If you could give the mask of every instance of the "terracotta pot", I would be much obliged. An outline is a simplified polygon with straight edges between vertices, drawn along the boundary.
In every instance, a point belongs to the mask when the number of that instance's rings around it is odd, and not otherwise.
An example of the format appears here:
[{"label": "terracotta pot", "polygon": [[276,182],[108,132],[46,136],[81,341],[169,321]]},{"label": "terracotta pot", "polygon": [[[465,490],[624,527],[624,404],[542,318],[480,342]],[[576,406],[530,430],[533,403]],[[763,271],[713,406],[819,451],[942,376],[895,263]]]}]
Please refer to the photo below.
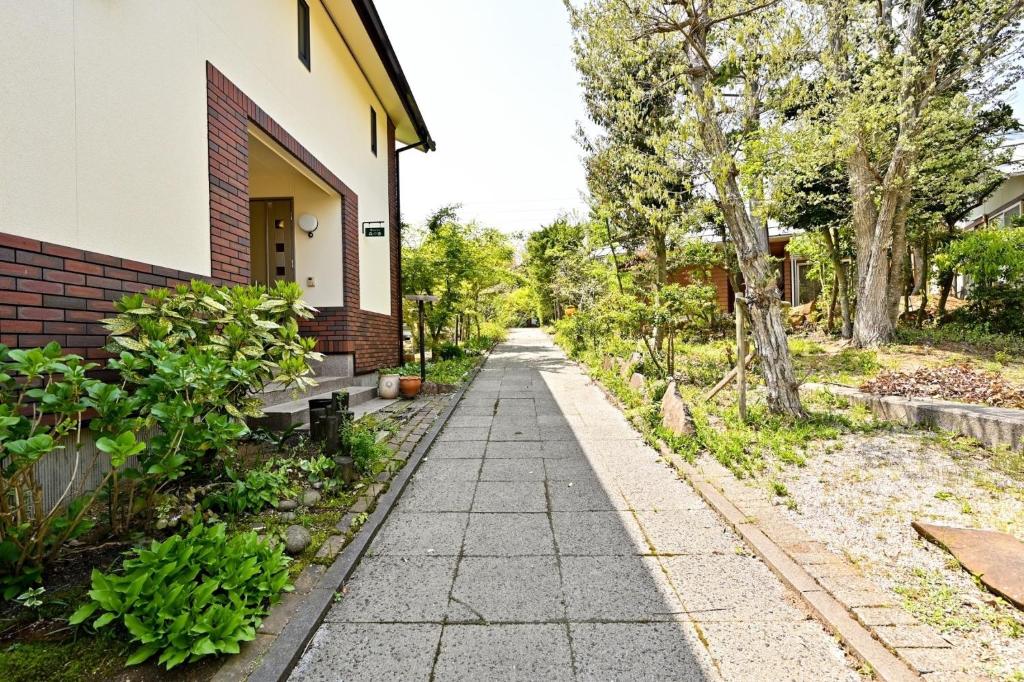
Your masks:
[{"label": "terracotta pot", "polygon": [[378,392],[378,397],[385,399],[393,399],[398,397],[400,388],[400,376],[396,374],[390,375],[382,375],[379,377]]},{"label": "terracotta pot", "polygon": [[417,375],[413,375],[411,376],[402,376],[400,379],[400,393],[402,397],[408,399],[413,398],[418,395],[421,389],[421,378]]}]

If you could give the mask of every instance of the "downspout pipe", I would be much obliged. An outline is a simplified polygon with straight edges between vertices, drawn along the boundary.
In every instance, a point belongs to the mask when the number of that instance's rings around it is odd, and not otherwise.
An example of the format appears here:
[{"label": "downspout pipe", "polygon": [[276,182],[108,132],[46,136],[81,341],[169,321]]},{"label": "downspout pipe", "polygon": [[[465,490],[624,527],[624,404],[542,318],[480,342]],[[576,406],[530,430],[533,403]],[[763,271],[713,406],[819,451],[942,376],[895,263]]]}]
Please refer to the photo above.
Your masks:
[{"label": "downspout pipe", "polygon": [[[396,209],[398,214],[397,225],[399,241],[399,249],[401,249],[402,239],[401,229],[402,225],[400,176],[401,174],[399,153],[423,146],[426,153],[436,148],[430,140],[420,140],[415,143],[406,145],[395,150]],[[404,301],[404,296],[401,290],[402,284],[402,260],[401,251],[398,253],[398,285],[400,289],[398,299],[398,353],[400,364],[404,364],[404,317],[403,313]]]}]

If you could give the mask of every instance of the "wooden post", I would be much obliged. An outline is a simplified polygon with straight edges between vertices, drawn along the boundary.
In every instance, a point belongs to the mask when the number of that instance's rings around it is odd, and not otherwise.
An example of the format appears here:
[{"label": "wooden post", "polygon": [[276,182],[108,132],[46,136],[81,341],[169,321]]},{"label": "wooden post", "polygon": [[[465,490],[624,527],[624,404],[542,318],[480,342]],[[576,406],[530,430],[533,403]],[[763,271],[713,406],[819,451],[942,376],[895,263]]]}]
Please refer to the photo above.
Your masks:
[{"label": "wooden post", "polygon": [[746,404],[746,382],[745,369],[747,353],[744,321],[745,299],[737,294],[735,301],[737,355],[736,376],[738,395],[738,410],[741,421],[746,422],[747,415]]}]

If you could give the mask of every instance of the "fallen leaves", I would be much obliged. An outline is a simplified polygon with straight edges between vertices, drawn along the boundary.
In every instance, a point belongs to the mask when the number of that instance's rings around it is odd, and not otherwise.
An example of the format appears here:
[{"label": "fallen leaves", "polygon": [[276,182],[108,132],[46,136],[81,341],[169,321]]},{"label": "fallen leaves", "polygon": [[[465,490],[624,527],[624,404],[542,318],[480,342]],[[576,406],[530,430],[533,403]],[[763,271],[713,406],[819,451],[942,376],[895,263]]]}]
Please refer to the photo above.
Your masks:
[{"label": "fallen leaves", "polygon": [[885,371],[862,385],[861,390],[878,395],[893,395],[909,397],[924,397],[1009,408],[1024,409],[1024,390],[1008,384],[1001,376],[992,372],[978,370],[966,363],[940,367],[918,369],[912,372]]}]

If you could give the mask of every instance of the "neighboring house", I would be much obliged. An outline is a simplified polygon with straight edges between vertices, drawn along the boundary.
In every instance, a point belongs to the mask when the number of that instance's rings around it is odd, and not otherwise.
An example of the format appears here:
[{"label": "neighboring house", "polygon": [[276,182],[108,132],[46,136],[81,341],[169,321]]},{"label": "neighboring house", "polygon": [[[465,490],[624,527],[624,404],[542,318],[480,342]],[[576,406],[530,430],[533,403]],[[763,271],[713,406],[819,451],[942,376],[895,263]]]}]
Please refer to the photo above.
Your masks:
[{"label": "neighboring house", "polygon": [[319,311],[303,330],[319,338],[319,349],[358,374],[401,363],[402,336],[398,174],[399,145],[428,151],[435,147],[371,0],[177,0],[165,2],[113,2],[109,0],[50,0],[4,3],[0,12],[0,343],[23,348],[57,340],[71,352],[102,358],[105,335],[97,321],[113,311],[112,302],[126,293],[201,278],[225,284],[267,283],[279,279],[296,280]]},{"label": "neighboring house", "polygon": [[1002,183],[981,205],[969,214],[963,226],[966,230],[984,225],[991,226],[1005,226],[1024,213],[1024,135],[1018,135],[1010,138],[1006,144],[1013,150],[1011,160],[1000,169],[1006,177]]},{"label": "neighboring house", "polygon": [[[796,305],[808,303],[816,298],[820,292],[820,286],[818,282],[807,277],[809,262],[791,255],[786,248],[795,232],[782,232],[772,227],[769,231],[769,249],[772,256],[776,258],[779,271],[778,284],[783,301]],[[719,306],[723,311],[732,312],[734,308],[735,292],[729,280],[726,269],[716,266],[711,269],[710,279],[716,290],[716,299]],[[684,284],[690,282],[690,274],[684,269],[669,274],[669,281]],[[705,238],[718,240],[717,238],[705,235]]]}]

